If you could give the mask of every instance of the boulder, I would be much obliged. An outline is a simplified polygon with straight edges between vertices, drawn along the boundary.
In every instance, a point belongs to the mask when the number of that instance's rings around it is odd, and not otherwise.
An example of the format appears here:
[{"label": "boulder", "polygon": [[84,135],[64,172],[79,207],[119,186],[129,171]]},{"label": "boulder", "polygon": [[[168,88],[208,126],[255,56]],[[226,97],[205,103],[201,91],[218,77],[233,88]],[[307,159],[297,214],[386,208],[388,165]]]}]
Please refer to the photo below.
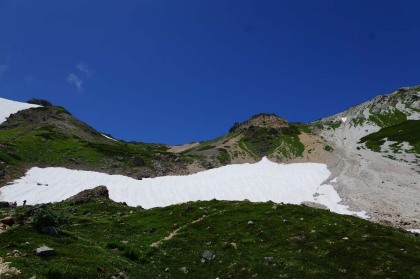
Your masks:
[{"label": "boulder", "polygon": [[188,271],[187,267],[183,266],[185,267],[182,267],[178,270],[181,272],[185,274],[189,273],[188,272]]},{"label": "boulder", "polygon": [[72,202],[77,205],[78,204],[82,204],[90,202],[92,199],[97,198],[109,199],[109,192],[106,186],[101,185],[96,187],[92,189],[85,190],[67,199],[66,201]]},{"label": "boulder", "polygon": [[55,249],[46,246],[42,246],[35,249],[35,254],[36,252],[37,256],[43,257],[47,257],[54,256],[56,253]]},{"label": "boulder", "polygon": [[141,157],[137,156],[133,156],[132,159],[132,164],[135,166],[144,166],[145,164],[144,160]]},{"label": "boulder", "polygon": [[1,223],[6,225],[10,226],[14,225],[15,221],[13,217],[9,216],[6,217],[0,220]]},{"label": "boulder", "polygon": [[274,261],[274,257],[264,257],[264,261],[269,264],[273,263]]},{"label": "boulder", "polygon": [[38,99],[34,98],[29,100],[28,99],[27,103],[32,104],[34,104],[46,107],[52,106],[52,103],[48,101],[43,99]]},{"label": "boulder", "polygon": [[213,254],[211,251],[207,251],[203,253],[202,258],[207,261],[209,261],[215,258],[214,252]]},{"label": "boulder", "polygon": [[58,236],[58,232],[56,228],[54,227],[44,227],[46,228],[42,228],[41,231],[44,234],[51,236]]}]

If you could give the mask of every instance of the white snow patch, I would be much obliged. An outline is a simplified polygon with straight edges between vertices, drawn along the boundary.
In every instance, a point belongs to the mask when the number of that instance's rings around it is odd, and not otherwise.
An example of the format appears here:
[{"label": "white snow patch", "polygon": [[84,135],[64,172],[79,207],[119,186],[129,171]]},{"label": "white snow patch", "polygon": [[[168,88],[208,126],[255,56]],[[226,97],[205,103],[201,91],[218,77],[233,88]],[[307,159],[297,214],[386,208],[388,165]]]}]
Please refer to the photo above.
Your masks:
[{"label": "white snow patch", "polygon": [[102,136],[106,138],[114,141],[119,141],[115,139],[104,134],[101,134]]},{"label": "white snow patch", "polygon": [[0,98],[0,124],[6,121],[6,120],[10,115],[15,113],[21,110],[23,110],[35,107],[39,107],[39,105],[37,105],[25,103],[15,101],[7,100],[9,99]]},{"label": "white snow patch", "polygon": [[409,229],[407,230],[413,233],[419,233],[420,235],[420,229]]},{"label": "white snow patch", "polygon": [[331,175],[325,164],[313,163],[278,164],[263,158],[260,162],[253,164],[243,164],[231,165],[209,170],[186,176],[168,176],[139,180],[119,175],[110,175],[96,172],[72,170],[61,168],[33,168],[28,171],[25,176],[0,189],[0,200],[17,201],[19,205],[25,200],[30,204],[57,202],[68,198],[86,189],[90,189],[103,184],[108,187],[111,199],[118,202],[123,201],[132,206],[140,205],[146,209],[199,200],[242,200],[247,199],[254,202],[274,201],[295,204],[300,204],[305,201],[317,202],[326,206],[336,213],[355,215],[366,217],[365,212],[353,212],[348,210],[346,206],[339,204],[341,198],[331,185],[319,185]]},{"label": "white snow patch", "polygon": [[331,183],[337,183],[337,181],[338,177],[336,177],[329,182]]},{"label": "white snow patch", "polygon": [[347,120],[347,117],[342,117],[341,120],[344,124]]}]

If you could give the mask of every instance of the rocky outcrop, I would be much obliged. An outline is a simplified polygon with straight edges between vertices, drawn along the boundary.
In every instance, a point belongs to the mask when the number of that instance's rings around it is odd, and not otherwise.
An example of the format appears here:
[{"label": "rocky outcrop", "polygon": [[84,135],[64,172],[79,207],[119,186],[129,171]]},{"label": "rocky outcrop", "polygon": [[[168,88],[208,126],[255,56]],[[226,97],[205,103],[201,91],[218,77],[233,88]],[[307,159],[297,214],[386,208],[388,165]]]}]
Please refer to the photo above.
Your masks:
[{"label": "rocky outcrop", "polygon": [[82,204],[90,202],[93,199],[98,198],[109,199],[109,192],[106,186],[101,185],[96,187],[92,189],[85,190],[67,199],[66,201],[72,202],[76,204]]},{"label": "rocky outcrop", "polygon": [[272,128],[277,129],[282,128],[290,126],[289,125],[285,118],[280,117],[274,114],[261,113],[251,117],[250,119],[240,124],[236,123],[230,128],[229,133],[234,132],[241,129],[247,129],[254,126],[255,127]]}]

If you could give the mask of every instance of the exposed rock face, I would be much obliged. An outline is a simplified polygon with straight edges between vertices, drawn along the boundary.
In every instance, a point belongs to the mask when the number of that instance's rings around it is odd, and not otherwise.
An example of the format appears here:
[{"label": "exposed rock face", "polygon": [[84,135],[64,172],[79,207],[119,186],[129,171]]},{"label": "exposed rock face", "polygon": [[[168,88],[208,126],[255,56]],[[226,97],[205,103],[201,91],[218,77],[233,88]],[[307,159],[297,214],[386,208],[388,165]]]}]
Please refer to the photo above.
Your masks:
[{"label": "exposed rock face", "polygon": [[27,103],[32,104],[34,104],[46,107],[51,106],[52,106],[52,103],[46,100],[42,99],[36,99],[35,98],[28,100]]},{"label": "exposed rock face", "polygon": [[253,126],[256,127],[273,128],[275,129],[287,127],[289,126],[288,122],[283,118],[273,114],[260,113],[251,117],[250,119],[240,124],[236,123],[233,126],[229,131],[229,132],[233,132],[239,129],[247,129]]},{"label": "exposed rock face", "polygon": [[93,189],[85,190],[73,196],[66,200],[67,201],[73,202],[76,204],[82,204],[90,202],[92,199],[96,198],[100,198],[109,199],[109,192],[106,186],[101,185],[94,188]]}]

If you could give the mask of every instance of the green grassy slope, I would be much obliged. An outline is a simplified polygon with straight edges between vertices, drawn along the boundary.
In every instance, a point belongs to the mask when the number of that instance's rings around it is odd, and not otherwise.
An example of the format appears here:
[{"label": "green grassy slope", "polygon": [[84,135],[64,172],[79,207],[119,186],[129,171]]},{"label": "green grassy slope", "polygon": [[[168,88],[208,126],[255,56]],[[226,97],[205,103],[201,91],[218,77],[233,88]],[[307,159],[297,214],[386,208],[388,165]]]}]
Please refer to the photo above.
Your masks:
[{"label": "green grassy slope", "polygon": [[365,143],[368,148],[374,151],[380,152],[381,146],[387,138],[388,141],[395,141],[396,143],[392,145],[396,153],[400,150],[398,146],[404,142],[408,142],[413,148],[408,152],[412,152],[420,154],[420,120],[408,120],[402,122],[398,124],[383,128],[379,131],[375,133],[370,134],[360,139],[360,143]]},{"label": "green grassy slope", "polygon": [[[0,257],[14,250],[18,250],[26,255],[6,259],[22,271],[22,279],[35,275],[39,278],[108,278],[122,271],[132,278],[320,278],[420,278],[420,238],[413,234],[371,223],[355,217],[338,215],[328,211],[301,206],[264,203],[212,201],[191,203],[147,210],[132,208],[109,201],[96,200],[88,204],[73,206],[65,202],[48,206],[53,210],[65,216],[68,220],[58,228],[59,236],[54,237],[39,233],[28,223],[11,228],[0,236]],[[40,245],[46,245],[55,249],[58,254],[48,259],[40,259],[32,251]],[[149,245],[163,239],[178,228],[178,233],[170,239],[162,242],[154,248]],[[215,259],[202,262],[202,254],[207,251],[213,252]],[[21,207],[16,210],[18,214],[26,209]],[[179,270],[186,266],[188,274]]]},{"label": "green grassy slope", "polygon": [[129,172],[134,173],[138,167],[146,167],[152,174],[156,171],[153,165],[153,161],[160,160],[168,164],[168,162],[175,163],[176,156],[168,152],[166,145],[114,141],[106,138],[100,133],[89,126],[73,117],[65,108],[51,106],[24,110],[9,117],[8,121],[0,125],[0,160],[4,163],[0,166],[0,170],[5,170],[9,178],[16,178],[21,176],[26,169],[33,166],[60,166],[64,167],[124,174]]}]

